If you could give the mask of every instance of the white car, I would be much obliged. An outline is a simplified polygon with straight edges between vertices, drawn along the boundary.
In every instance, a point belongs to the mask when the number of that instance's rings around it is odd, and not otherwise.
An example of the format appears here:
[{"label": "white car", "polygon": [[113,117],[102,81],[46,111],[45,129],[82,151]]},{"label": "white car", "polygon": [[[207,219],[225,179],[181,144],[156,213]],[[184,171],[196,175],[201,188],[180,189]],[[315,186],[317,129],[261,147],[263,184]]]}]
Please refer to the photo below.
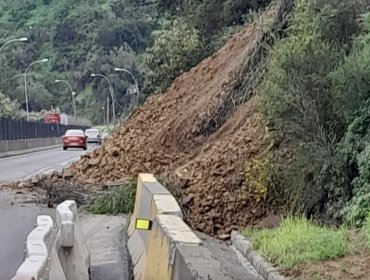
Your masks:
[{"label": "white car", "polygon": [[102,143],[102,139],[100,133],[101,132],[97,129],[92,128],[90,129],[86,129],[85,131],[85,135],[87,138],[87,142],[90,143],[96,143],[100,145]]}]

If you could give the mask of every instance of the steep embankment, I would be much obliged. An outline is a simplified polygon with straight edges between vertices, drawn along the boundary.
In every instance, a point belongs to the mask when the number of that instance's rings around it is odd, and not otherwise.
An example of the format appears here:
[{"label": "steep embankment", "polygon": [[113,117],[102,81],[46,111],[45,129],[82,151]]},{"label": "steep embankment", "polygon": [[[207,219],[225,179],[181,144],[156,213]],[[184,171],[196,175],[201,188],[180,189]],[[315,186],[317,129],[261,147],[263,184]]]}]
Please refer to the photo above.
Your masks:
[{"label": "steep embankment", "polygon": [[254,222],[266,214],[266,206],[258,190],[254,190],[245,179],[245,164],[253,159],[269,146],[269,137],[260,116],[253,110],[257,98],[253,97],[254,87],[262,78],[266,53],[263,44],[272,44],[270,34],[282,27],[286,13],[291,7],[291,1],[282,0],[276,5],[271,7],[256,21],[248,25],[243,31],[234,35],[226,45],[211,57],[205,60],[196,67],[176,79],[166,93],[149,98],[143,106],[135,111],[132,115],[109,139],[102,147],[85,156],[64,173],[79,181],[94,183],[123,180],[136,175],[140,172],[150,172],[162,177],[177,190],[181,190],[182,202],[188,221],[194,228],[222,238],[227,238],[231,230]]}]

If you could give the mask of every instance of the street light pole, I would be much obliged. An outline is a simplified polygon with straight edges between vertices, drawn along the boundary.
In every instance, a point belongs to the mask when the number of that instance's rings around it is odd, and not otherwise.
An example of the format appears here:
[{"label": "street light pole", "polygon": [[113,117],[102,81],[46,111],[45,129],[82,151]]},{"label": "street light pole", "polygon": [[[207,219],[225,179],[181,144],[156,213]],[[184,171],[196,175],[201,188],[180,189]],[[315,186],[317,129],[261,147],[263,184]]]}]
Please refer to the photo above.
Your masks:
[{"label": "street light pole", "polygon": [[25,72],[24,75],[24,83],[25,91],[26,105],[27,121],[29,121],[29,114],[28,99],[27,82],[27,74],[31,67],[36,64],[41,63],[49,62],[48,61],[48,59],[41,59],[43,60],[39,60],[32,63],[27,67]]},{"label": "street light pole", "polygon": [[105,107],[103,105],[101,109],[103,110],[103,124],[106,125],[107,124],[106,121],[105,111]]},{"label": "street light pole", "polygon": [[74,91],[72,86],[68,81],[64,80],[55,80],[55,83],[62,83],[67,84],[70,89],[72,97],[73,105],[74,117],[75,121],[77,120],[76,107],[76,103],[75,98],[76,92]]},{"label": "street light pole", "polygon": [[[21,38],[13,39],[6,42],[0,47],[0,54],[4,48],[8,45],[15,42],[24,42],[28,41],[28,38],[27,37],[23,37]],[[0,85],[2,89],[3,87],[3,81],[1,78]]]},{"label": "street light pole", "polygon": [[130,75],[133,79],[135,83],[135,87],[137,92],[137,104],[138,106],[140,94],[139,89],[138,82],[134,75],[133,74],[133,73],[126,69],[122,68],[115,68],[113,69],[117,72],[124,72]]},{"label": "street light pole", "polygon": [[[101,74],[96,74],[94,73],[89,76],[94,77],[100,77],[104,79],[108,82],[109,86],[109,88],[112,100],[112,109],[113,121],[117,120],[116,119],[115,104],[115,96],[113,87],[111,81],[105,75]],[[107,107],[107,110],[109,110],[109,107]]]},{"label": "street light pole", "polygon": [[24,42],[28,41],[28,38],[26,37],[21,37],[23,38],[13,39],[8,41],[3,44],[0,48],[0,52],[9,44],[15,42]]}]

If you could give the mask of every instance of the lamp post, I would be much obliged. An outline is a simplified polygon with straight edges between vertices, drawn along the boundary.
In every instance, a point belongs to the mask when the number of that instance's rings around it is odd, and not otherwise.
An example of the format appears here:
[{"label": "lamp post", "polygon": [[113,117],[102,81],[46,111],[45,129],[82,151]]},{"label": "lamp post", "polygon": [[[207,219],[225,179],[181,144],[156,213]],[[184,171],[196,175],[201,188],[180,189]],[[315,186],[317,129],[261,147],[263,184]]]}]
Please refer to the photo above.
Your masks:
[{"label": "lamp post", "polygon": [[8,41],[3,44],[0,49],[0,53],[4,48],[6,46],[14,42],[24,42],[28,41],[28,38],[26,37],[21,37],[23,38],[13,39]]},{"label": "lamp post", "polygon": [[27,74],[31,67],[36,64],[48,62],[48,59],[41,59],[43,60],[38,60],[32,63],[27,67],[25,72],[24,75],[24,83],[25,91],[26,105],[27,121],[29,121],[29,116],[28,99],[27,82]]},{"label": "lamp post", "polygon": [[71,92],[73,104],[74,118],[76,122],[77,119],[76,108],[76,104],[75,97],[76,93],[73,89],[71,84],[68,81],[64,80],[55,80],[55,83],[63,83],[67,85],[68,85],[69,88]]},{"label": "lamp post", "polygon": [[139,91],[138,81],[137,80],[133,74],[133,73],[126,69],[122,68],[115,68],[113,69],[117,72],[124,72],[130,75],[133,79],[135,83],[135,86],[137,94],[137,105],[139,101],[140,92]]},{"label": "lamp post", "polygon": [[[96,74],[94,73],[89,76],[94,77],[100,77],[104,79],[108,82],[109,86],[109,88],[112,100],[112,108],[113,122],[114,122],[116,118],[115,109],[115,99],[113,87],[109,79],[105,75],[101,74]],[[108,111],[108,108],[107,109]]]},{"label": "lamp post", "polygon": [[[0,48],[0,54],[4,48],[8,45],[15,42],[24,42],[28,41],[28,38],[26,37],[20,37],[22,38],[13,39],[6,41]],[[2,78],[0,82],[1,88],[3,88],[3,82]]]},{"label": "lamp post", "polygon": [[24,75],[24,73],[20,74],[18,74],[13,76],[10,80],[12,80],[19,77],[23,77]]},{"label": "lamp post", "polygon": [[106,125],[107,125],[106,120],[105,112],[105,108],[103,105],[101,109],[103,110],[103,124]]}]

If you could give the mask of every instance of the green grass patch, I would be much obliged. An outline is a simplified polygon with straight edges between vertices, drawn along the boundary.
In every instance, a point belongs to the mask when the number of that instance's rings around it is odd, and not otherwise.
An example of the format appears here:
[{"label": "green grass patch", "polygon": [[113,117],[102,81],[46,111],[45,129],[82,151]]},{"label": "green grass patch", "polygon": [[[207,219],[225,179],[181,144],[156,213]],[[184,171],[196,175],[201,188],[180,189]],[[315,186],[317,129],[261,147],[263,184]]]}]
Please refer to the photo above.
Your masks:
[{"label": "green grass patch", "polygon": [[121,186],[112,188],[106,193],[96,199],[91,203],[89,207],[89,211],[95,214],[112,214],[116,215],[120,213],[126,213],[124,214],[132,213],[134,208],[136,191],[136,183],[133,181]]},{"label": "green grass patch", "polygon": [[366,243],[368,248],[370,248],[370,211],[367,215],[365,222],[363,226],[363,230],[365,234],[366,238]]},{"label": "green grass patch", "polygon": [[272,230],[262,229],[264,230],[253,230],[247,229],[242,232],[251,240],[254,246],[262,255],[275,264],[284,269],[289,269],[298,264],[313,261],[319,261],[327,259],[331,259],[343,256],[348,252],[349,248],[347,237],[347,230],[344,228],[338,230],[326,227],[320,227],[303,218],[297,218],[289,217],[283,221],[281,225],[277,228]]}]

